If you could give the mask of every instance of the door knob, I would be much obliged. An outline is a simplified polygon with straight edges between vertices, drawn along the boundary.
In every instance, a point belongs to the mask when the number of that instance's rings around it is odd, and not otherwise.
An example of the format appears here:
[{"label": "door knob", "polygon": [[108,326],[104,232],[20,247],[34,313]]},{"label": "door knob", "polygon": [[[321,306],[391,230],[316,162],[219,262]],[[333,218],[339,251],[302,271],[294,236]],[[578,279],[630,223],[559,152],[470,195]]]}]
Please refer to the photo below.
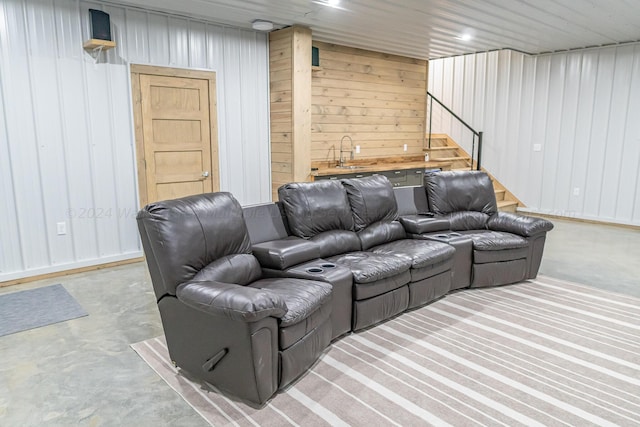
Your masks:
[{"label": "door knob", "polygon": [[202,173],[202,177],[206,178],[209,177],[209,171],[205,171]]}]

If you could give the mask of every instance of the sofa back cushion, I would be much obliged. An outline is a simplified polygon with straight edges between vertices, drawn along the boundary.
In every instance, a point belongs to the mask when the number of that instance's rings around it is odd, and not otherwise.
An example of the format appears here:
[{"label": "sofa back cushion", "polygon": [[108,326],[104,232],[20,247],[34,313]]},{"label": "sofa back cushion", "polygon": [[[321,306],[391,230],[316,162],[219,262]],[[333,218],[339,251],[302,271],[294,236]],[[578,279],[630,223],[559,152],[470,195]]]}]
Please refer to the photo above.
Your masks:
[{"label": "sofa back cushion", "polygon": [[252,245],[269,241],[283,239],[288,236],[284,215],[277,203],[259,204],[258,205],[243,207],[243,214]]},{"label": "sofa back cushion", "polygon": [[425,174],[424,181],[430,210],[436,214],[441,215],[462,211],[471,211],[480,212],[489,216],[497,212],[497,204],[494,190],[491,180],[485,172],[477,171],[444,171]]},{"label": "sofa back cushion", "polygon": [[400,187],[394,188],[394,194],[396,199],[398,212],[399,216],[414,215],[421,213],[428,212],[429,208],[424,186],[416,186],[414,187]]},{"label": "sofa back cushion", "polygon": [[360,231],[372,224],[378,222],[390,222],[396,220],[398,217],[397,205],[392,185],[388,179],[382,175],[374,175],[372,176],[363,178],[345,179],[341,180],[342,184],[346,190],[353,217],[355,227],[355,231]]},{"label": "sofa back cushion", "polygon": [[322,180],[314,182],[296,183],[285,184],[278,189],[278,196],[285,212],[290,231],[293,235],[307,239],[326,231],[337,230],[353,231],[353,221],[346,191],[339,181]]},{"label": "sofa back cushion", "polygon": [[178,285],[192,279],[209,264],[228,255],[239,254],[249,254],[252,250],[240,203],[229,193],[220,192],[190,196],[179,199],[157,202],[145,206],[137,215],[138,225],[155,292],[158,298],[166,294],[174,295]]}]

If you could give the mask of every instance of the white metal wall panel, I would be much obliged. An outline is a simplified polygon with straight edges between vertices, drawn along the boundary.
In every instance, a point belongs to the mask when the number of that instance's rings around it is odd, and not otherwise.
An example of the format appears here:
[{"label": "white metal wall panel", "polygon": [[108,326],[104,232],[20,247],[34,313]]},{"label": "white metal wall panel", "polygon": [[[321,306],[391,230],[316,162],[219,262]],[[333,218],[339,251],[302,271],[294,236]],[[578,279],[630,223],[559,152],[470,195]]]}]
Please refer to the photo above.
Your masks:
[{"label": "white metal wall panel", "polygon": [[[626,110],[627,124],[624,134],[624,142],[622,162],[619,177],[616,217],[629,222],[633,217],[634,211],[636,215],[640,215],[640,119],[640,79],[633,77],[640,75],[640,45],[636,45],[634,51],[634,61],[631,74],[632,78],[629,88],[629,102],[627,112]],[[625,194],[624,186],[635,187],[635,192],[631,198],[628,193]]]},{"label": "white metal wall panel", "polygon": [[[11,271],[23,269],[22,263],[23,259],[22,252],[22,245],[19,233],[19,224],[16,209],[16,196],[14,192],[15,187],[12,174],[12,167],[9,150],[7,124],[5,120],[7,113],[4,103],[3,88],[3,76],[0,72],[0,199],[3,203],[0,203],[0,245],[0,274],[6,271]],[[5,58],[3,54],[4,50],[3,41],[6,35],[3,31],[4,26],[0,24],[0,58]],[[0,12],[4,8],[0,3]]]},{"label": "white metal wall panel", "polygon": [[19,230],[21,252],[23,268],[32,269],[48,265],[50,261],[45,223],[38,149],[36,137],[30,71],[29,47],[26,38],[26,17],[21,3],[5,2],[2,10],[5,14],[3,18],[2,58],[0,62],[3,88],[4,104],[11,107],[5,110],[10,159],[12,166],[16,216],[18,220],[13,226]]},{"label": "white metal wall panel", "polygon": [[[614,78],[612,83],[611,108],[609,115],[609,127],[606,139],[607,143],[603,161],[604,165],[602,185],[602,193],[600,199],[600,205],[599,216],[606,218],[616,218],[618,207],[620,185],[625,186],[629,184],[620,181],[620,175],[622,171],[622,160],[625,155],[624,151],[625,145],[625,131],[627,127],[629,99],[634,58],[634,46],[625,46],[617,49],[614,67]],[[627,191],[627,198],[631,195]]]},{"label": "white metal wall panel", "polygon": [[[640,114],[640,43],[624,46],[582,50],[554,54],[531,56],[511,51],[492,52],[466,56],[463,63],[457,57],[430,61],[430,92],[452,105],[462,98],[465,105],[455,110],[466,113],[462,117],[478,130],[484,131],[483,165],[489,170],[532,210],[565,216],[602,220],[636,225],[640,224],[640,121],[636,119]],[[433,132],[455,134],[459,130],[443,119]],[[470,114],[467,104],[475,106]],[[463,64],[464,70],[461,74],[458,64]],[[541,151],[532,150],[539,143]]]},{"label": "white metal wall panel", "polygon": [[[135,63],[215,70],[217,78],[217,106],[221,188],[233,192],[243,205],[267,202],[270,198],[268,99],[268,44],[266,35],[97,1],[57,0],[8,0],[0,3],[0,192],[4,203],[0,208],[0,281],[138,256],[141,252],[135,220],[138,205],[129,72],[128,64]],[[88,8],[100,9],[110,14],[113,35],[118,47],[102,54],[97,62],[82,49],[82,43],[90,37]],[[67,235],[57,235],[57,222],[66,222]]]}]

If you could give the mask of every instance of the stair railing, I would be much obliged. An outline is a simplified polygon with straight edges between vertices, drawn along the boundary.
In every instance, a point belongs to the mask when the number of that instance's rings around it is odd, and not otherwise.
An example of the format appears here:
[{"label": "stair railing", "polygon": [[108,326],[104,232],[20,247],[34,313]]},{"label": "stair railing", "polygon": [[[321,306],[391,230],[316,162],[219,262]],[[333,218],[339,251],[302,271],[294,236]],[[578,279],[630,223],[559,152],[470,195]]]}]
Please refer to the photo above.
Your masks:
[{"label": "stair railing", "polygon": [[[476,170],[481,170],[481,156],[482,150],[483,132],[474,129],[455,113],[432,94],[427,91],[427,96],[429,108],[429,115],[428,148],[431,148],[432,123],[433,117],[433,100],[438,104],[461,124],[467,128],[472,133],[471,162],[471,170],[474,170],[474,158],[476,161]],[[475,153],[476,141],[477,139],[477,158],[475,158]]]}]

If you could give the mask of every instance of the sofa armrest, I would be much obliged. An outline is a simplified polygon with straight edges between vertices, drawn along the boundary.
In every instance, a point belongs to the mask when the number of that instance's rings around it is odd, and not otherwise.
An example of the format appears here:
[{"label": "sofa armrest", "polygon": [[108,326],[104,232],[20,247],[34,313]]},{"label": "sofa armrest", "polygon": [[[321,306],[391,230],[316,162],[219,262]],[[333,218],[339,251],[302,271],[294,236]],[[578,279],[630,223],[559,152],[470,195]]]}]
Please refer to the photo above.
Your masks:
[{"label": "sofa armrest", "polygon": [[498,212],[490,217],[487,223],[488,230],[507,232],[527,237],[535,235],[540,233],[547,232],[553,229],[553,224],[549,221],[545,219],[525,216],[507,212]]},{"label": "sofa armrest", "polygon": [[430,217],[418,214],[416,215],[405,215],[400,217],[399,220],[406,232],[413,234],[421,234],[425,233],[449,230],[450,226],[450,220],[439,217]]},{"label": "sofa armrest", "polygon": [[282,270],[301,263],[320,257],[320,249],[318,245],[313,242],[297,237],[288,237],[284,239],[269,241],[253,245],[252,249],[254,255],[258,260],[262,267]]},{"label": "sofa armrest", "polygon": [[183,303],[198,310],[211,314],[225,316],[233,320],[248,322],[254,322],[270,316],[280,318],[284,316],[288,309],[282,297],[266,290],[233,284],[211,281],[203,281],[201,282],[188,282],[178,286],[176,296]]}]

